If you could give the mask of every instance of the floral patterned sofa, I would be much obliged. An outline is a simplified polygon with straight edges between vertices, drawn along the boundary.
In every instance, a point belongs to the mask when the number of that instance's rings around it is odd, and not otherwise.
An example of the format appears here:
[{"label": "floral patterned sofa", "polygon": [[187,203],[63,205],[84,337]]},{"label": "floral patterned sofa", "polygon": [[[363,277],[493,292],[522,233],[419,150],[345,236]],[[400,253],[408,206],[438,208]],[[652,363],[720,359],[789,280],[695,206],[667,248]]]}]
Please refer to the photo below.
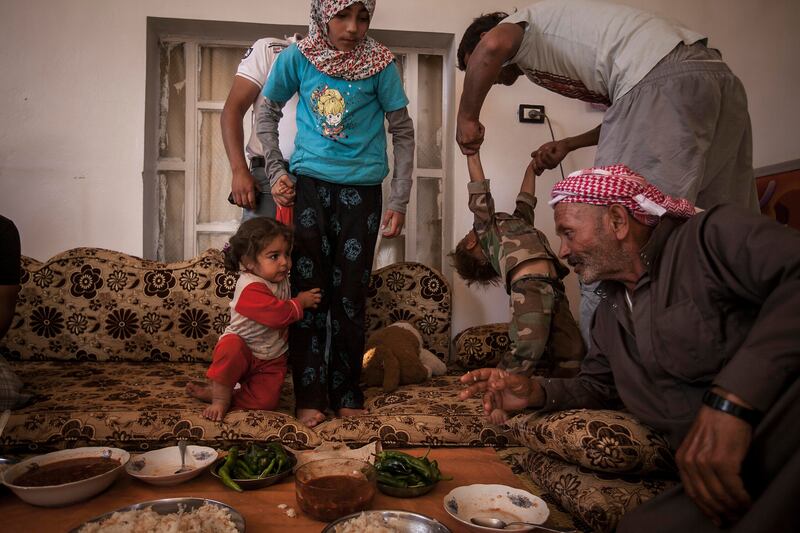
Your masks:
[{"label": "floral patterned sofa", "polygon": [[420,330],[427,348],[449,364],[449,374],[387,394],[378,388],[366,389],[368,415],[327,421],[310,430],[295,420],[291,379],[287,379],[277,411],[233,411],[219,424],[201,418],[202,403],[185,395],[184,386],[191,380],[203,380],[215,342],[229,321],[229,304],[236,282],[235,274],[224,270],[220,251],[210,250],[186,262],[163,264],[97,248],[77,248],[58,255],[43,263],[24,256],[22,287],[12,327],[0,344],[0,352],[34,397],[25,407],[0,415],[0,453],[33,453],[76,446],[111,445],[137,452],[170,445],[183,438],[202,444],[224,448],[237,441],[276,439],[295,449],[307,449],[332,440],[357,445],[379,439],[387,446],[492,446],[513,449],[517,472],[529,474],[546,499],[570,511],[585,530],[612,531],[622,514],[667,487],[674,472],[670,450],[662,438],[624,413],[575,411],[545,415],[521,413],[504,428],[487,424],[479,399],[457,400],[458,378],[466,369],[495,365],[510,344],[505,324],[480,325],[459,333],[451,343],[451,290],[441,274],[419,263],[398,263],[372,273],[366,319],[369,332],[401,319],[412,322]]},{"label": "floral patterned sofa", "polygon": [[[237,280],[234,273],[223,270],[221,252],[212,249],[188,261],[166,265],[103,249],[77,247],[42,263],[24,256],[22,287],[12,327],[0,345],[0,352],[34,397],[27,406],[9,413],[0,433],[0,450],[21,453],[87,445],[112,445],[135,451],[165,446],[181,438],[219,447],[239,440],[278,439],[295,448],[311,448],[328,439],[358,444],[380,439],[390,445],[475,446],[508,444],[501,431],[485,423],[477,400],[462,402],[457,399],[459,371],[386,395],[378,388],[366,390],[370,415],[328,421],[310,430],[293,418],[292,381],[288,379],[278,411],[233,411],[219,424],[201,418],[202,403],[185,395],[184,388],[189,380],[203,380],[217,338],[229,321],[229,303]],[[370,282],[367,318],[369,332],[401,319],[413,322],[421,332],[427,348],[447,362],[450,352],[451,292],[442,275],[418,263],[400,263],[375,271]]]}]

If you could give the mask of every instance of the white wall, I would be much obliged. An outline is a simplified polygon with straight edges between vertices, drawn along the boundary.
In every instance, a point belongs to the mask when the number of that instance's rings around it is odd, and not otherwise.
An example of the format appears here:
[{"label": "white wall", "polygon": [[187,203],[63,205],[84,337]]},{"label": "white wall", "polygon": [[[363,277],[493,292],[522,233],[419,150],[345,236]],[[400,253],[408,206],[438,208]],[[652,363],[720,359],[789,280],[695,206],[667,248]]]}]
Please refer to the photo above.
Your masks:
[{"label": "white wall", "polygon": [[[60,0],[3,0],[0,38],[0,213],[14,220],[21,230],[23,253],[41,260],[75,246],[99,246],[134,254],[142,254],[142,177],[144,144],[146,20],[147,16],[285,24],[307,24],[308,1],[287,0],[221,2],[217,0]],[[755,167],[800,158],[800,148],[794,128],[800,121],[800,106],[796,95],[800,80],[797,58],[800,51],[800,3],[794,0],[622,0],[628,4],[655,11],[709,35],[711,45],[721,49],[727,62],[743,81],[748,92],[754,133],[754,161]],[[497,87],[489,94],[482,117],[488,133],[482,157],[489,176],[493,177],[497,205],[504,210],[512,205],[528,152],[550,139],[546,126],[517,123],[515,112],[519,103],[544,104],[558,137],[584,131],[597,125],[603,116],[580,102],[568,100],[522,80],[512,88]],[[482,12],[512,8],[527,2],[462,0],[380,0],[372,26],[376,28],[454,33],[457,41],[472,18]],[[501,289],[469,289],[456,279],[454,283],[454,333],[471,324],[507,320],[506,297]],[[466,170],[456,146],[450,147],[454,157],[453,237],[456,241],[472,224],[466,208]],[[591,165],[594,150],[585,149],[567,157],[565,171]],[[537,211],[541,227],[553,237],[551,211],[543,202]],[[543,197],[558,177],[553,170],[539,181]],[[456,74],[456,98],[460,97],[461,73]],[[569,290],[575,303],[573,280]]]}]

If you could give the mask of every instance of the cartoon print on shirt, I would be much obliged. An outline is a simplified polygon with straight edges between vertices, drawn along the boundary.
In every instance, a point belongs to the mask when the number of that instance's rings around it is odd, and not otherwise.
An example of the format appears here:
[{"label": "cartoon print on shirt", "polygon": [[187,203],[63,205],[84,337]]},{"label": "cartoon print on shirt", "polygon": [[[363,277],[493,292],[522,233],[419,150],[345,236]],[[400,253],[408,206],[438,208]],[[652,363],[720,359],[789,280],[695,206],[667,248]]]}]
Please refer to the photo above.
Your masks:
[{"label": "cartoon print on shirt", "polygon": [[332,139],[337,139],[345,136],[343,132],[344,127],[343,120],[346,104],[344,99],[340,92],[325,85],[321,88],[314,90],[311,95],[312,108],[322,118],[321,125],[323,135]]}]

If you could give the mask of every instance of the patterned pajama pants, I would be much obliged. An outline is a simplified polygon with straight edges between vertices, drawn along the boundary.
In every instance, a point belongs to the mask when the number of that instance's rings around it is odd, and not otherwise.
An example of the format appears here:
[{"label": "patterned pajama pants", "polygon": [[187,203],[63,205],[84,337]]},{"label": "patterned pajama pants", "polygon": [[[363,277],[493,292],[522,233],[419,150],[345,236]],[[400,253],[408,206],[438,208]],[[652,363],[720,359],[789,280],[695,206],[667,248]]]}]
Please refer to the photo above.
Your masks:
[{"label": "patterned pajama pants", "polygon": [[382,192],[380,185],[360,186],[335,184],[299,175],[296,185],[296,200],[294,208],[295,233],[291,282],[293,294],[317,287],[323,290],[322,299],[317,309],[306,309],[303,319],[291,325],[289,341],[289,364],[292,371],[297,408],[318,409],[363,408],[364,397],[359,385],[365,339],[365,306],[375,246],[381,219]]}]

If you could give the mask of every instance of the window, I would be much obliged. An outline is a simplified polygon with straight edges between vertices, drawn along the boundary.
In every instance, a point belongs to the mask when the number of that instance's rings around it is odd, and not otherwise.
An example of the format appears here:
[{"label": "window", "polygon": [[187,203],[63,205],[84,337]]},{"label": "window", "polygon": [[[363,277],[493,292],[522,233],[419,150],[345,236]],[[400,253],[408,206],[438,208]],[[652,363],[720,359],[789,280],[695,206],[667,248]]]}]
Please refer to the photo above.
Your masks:
[{"label": "window", "polygon": [[[156,75],[160,83],[149,89],[153,134],[158,138],[158,147],[146,153],[146,186],[148,173],[153,186],[145,189],[145,254],[162,261],[176,261],[192,257],[211,247],[220,248],[237,227],[241,216],[240,209],[227,203],[230,184],[230,170],[221,137],[219,117],[241,57],[248,46],[257,39],[242,41],[208,40],[200,35],[214,35],[209,29],[195,28],[189,37],[174,29],[155,31],[151,48],[157,48],[157,62],[149,67],[150,76]],[[409,110],[416,129],[415,183],[409,203],[403,235],[395,239],[380,240],[376,253],[376,267],[399,261],[418,261],[442,270],[444,251],[443,206],[446,186],[443,126],[447,103],[443,86],[446,64],[444,47],[434,49],[390,46],[397,57],[410,103]],[[262,35],[287,35],[297,30],[282,27]],[[388,198],[390,178],[384,181],[384,200]],[[245,117],[245,139],[249,136],[250,116]],[[380,40],[390,43],[384,36],[404,33],[383,31]],[[394,164],[389,141],[389,163]]]}]

